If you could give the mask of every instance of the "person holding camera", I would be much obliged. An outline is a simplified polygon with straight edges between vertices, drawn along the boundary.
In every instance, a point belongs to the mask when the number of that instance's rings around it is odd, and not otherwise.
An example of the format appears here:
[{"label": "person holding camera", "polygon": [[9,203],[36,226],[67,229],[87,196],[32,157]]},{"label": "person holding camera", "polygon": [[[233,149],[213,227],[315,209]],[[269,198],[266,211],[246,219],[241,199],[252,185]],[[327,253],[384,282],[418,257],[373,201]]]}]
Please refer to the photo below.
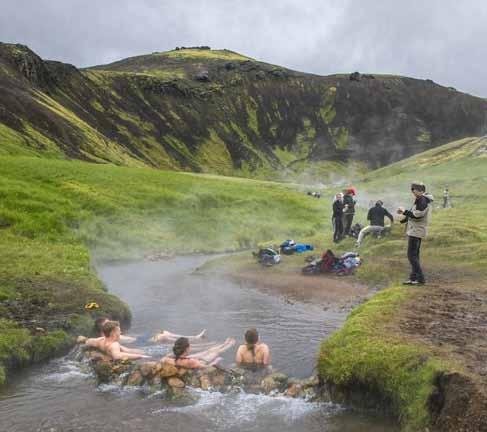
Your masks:
[{"label": "person holding camera", "polygon": [[411,191],[415,199],[413,206],[410,210],[406,210],[402,207],[398,208],[397,213],[402,216],[401,223],[407,223],[407,228],[406,233],[408,237],[408,259],[411,265],[411,271],[409,279],[402,284],[408,285],[423,285],[426,281],[420,263],[420,251],[422,239],[426,238],[430,218],[432,209],[433,196],[426,193],[426,188],[424,184],[417,181],[411,185]]}]

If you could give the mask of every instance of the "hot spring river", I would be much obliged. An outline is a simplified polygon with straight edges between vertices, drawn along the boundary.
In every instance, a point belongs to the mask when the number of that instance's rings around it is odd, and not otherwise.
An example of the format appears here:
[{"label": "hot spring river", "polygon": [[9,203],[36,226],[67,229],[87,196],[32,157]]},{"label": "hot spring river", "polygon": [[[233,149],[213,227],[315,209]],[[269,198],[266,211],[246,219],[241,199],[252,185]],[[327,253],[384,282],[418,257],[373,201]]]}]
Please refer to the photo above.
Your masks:
[{"label": "hot spring river", "polygon": [[[198,391],[199,400],[194,405],[183,406],[146,396],[135,390],[122,390],[108,386],[97,388],[89,372],[68,356],[20,373],[0,395],[0,431],[10,432],[127,431],[163,431],[178,432],[201,431],[294,431],[390,432],[398,430],[386,420],[330,404],[308,403],[300,399],[280,398],[240,393],[228,395]],[[139,339],[135,344],[158,358],[168,349],[148,343],[147,338],[160,329],[191,334],[207,328],[209,340],[220,340],[232,336],[241,342],[245,329],[254,325],[260,330],[261,339],[271,346],[274,368],[296,377],[306,377],[312,375],[318,343],[339,326],[345,318],[345,314],[325,311],[319,306],[291,302],[233,282],[192,274],[193,270],[208,258],[201,257],[182,257],[163,262],[103,266],[97,270],[110,290],[128,303],[133,313],[133,320],[129,335],[138,335]],[[231,364],[235,350],[231,350],[225,357],[225,364]]]}]

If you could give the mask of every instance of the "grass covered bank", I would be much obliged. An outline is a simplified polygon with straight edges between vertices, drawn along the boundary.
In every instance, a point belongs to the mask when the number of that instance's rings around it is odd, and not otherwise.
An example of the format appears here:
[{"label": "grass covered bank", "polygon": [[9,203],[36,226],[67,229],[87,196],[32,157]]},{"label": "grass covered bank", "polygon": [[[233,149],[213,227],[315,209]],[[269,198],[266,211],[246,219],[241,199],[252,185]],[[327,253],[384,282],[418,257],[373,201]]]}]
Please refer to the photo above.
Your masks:
[{"label": "grass covered bank", "polygon": [[170,250],[182,253],[201,251],[209,252],[247,248],[259,241],[278,239],[289,236],[306,237],[317,235],[323,224],[321,202],[280,184],[242,179],[159,171],[145,168],[127,168],[78,162],[16,157],[0,157],[0,317],[0,382],[4,381],[6,368],[40,360],[65,349],[72,342],[70,335],[87,330],[91,320],[83,305],[94,301],[100,304],[99,314],[106,313],[126,322],[131,317],[127,306],[106,292],[93,270],[91,260],[135,258],[152,251]]},{"label": "grass covered bank", "polygon": [[[390,209],[410,203],[409,184],[415,180],[422,180],[437,197],[429,237],[422,247],[422,259],[428,280],[425,287],[411,288],[398,285],[408,272],[403,226],[395,226],[391,237],[381,240],[366,239],[361,252],[366,262],[358,277],[363,281],[388,287],[352,312],[344,327],[320,346],[319,373],[341,397],[353,399],[352,390],[366,390],[366,398],[386,405],[400,420],[406,431],[417,431],[431,428],[443,431],[485,431],[486,395],[485,363],[487,359],[487,346],[483,343],[487,326],[485,319],[487,296],[486,274],[487,246],[487,138],[461,140],[416,156],[372,173],[358,187],[360,193],[373,199],[383,199]],[[445,184],[449,186],[454,208],[439,209]]]}]

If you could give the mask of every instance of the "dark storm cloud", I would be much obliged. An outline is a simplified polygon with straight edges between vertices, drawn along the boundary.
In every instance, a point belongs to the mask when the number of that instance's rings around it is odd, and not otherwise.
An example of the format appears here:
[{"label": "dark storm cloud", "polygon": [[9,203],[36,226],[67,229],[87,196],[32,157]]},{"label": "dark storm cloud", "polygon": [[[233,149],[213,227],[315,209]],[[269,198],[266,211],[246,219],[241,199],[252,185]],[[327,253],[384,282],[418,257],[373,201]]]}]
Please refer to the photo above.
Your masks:
[{"label": "dark storm cloud", "polygon": [[109,62],[125,57],[155,51],[162,51],[183,45],[207,45],[235,50],[264,61],[319,74],[355,71],[398,74],[425,78],[482,96],[487,96],[487,82],[485,71],[487,67],[487,2],[483,0],[431,0],[427,1],[361,0],[260,0],[83,0],[0,0],[0,40],[27,44],[42,56],[84,66]]}]

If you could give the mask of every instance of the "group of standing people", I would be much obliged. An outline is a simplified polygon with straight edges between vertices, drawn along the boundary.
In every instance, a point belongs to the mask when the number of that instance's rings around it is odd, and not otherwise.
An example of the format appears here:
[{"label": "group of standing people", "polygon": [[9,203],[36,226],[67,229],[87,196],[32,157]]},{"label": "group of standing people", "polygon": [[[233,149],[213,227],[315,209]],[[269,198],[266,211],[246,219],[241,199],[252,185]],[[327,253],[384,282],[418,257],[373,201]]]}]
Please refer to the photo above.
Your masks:
[{"label": "group of standing people", "polygon": [[351,229],[355,212],[356,198],[355,200],[356,192],[355,188],[351,187],[351,188],[346,189],[341,193],[336,194],[332,208],[333,208],[332,219],[334,235],[333,236],[333,241],[337,243],[350,234]]},{"label": "group of standing people", "polygon": [[[425,283],[425,277],[420,264],[420,252],[422,240],[426,238],[432,208],[433,196],[427,193],[425,185],[420,182],[413,182],[411,186],[411,192],[414,197],[414,203],[409,210],[399,206],[397,212],[400,223],[406,224],[406,234],[408,238],[408,259],[411,266],[411,272],[404,284],[409,285],[421,285]],[[351,187],[335,195],[333,203],[333,241],[337,243],[347,236],[351,236],[351,229],[355,213],[356,199],[356,189]],[[379,200],[369,210],[367,216],[368,225],[360,230],[355,246],[359,248],[366,234],[374,234],[379,236],[385,231],[385,217],[394,223],[394,217],[384,206],[383,201]],[[443,207],[447,207],[449,203],[449,191],[445,187]]]}]

